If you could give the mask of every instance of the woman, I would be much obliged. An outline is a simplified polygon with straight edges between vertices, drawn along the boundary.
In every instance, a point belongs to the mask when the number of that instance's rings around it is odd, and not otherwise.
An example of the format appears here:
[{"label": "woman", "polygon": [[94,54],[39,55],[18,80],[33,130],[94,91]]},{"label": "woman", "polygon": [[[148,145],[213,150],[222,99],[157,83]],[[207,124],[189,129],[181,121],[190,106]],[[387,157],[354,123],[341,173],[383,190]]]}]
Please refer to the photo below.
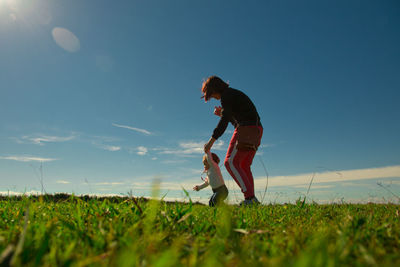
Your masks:
[{"label": "woman", "polygon": [[206,153],[210,150],[214,143],[225,131],[229,122],[232,123],[235,129],[230,141],[224,164],[227,170],[241,189],[242,193],[244,194],[245,200],[241,202],[241,205],[250,205],[259,203],[254,193],[254,179],[250,168],[257,149],[261,141],[263,130],[258,113],[253,103],[247,95],[240,91],[232,88],[225,82],[217,76],[210,76],[203,84],[201,89],[206,103],[211,97],[221,101],[221,106],[215,107],[214,114],[220,117],[220,121],[214,130],[211,139],[203,146]]}]

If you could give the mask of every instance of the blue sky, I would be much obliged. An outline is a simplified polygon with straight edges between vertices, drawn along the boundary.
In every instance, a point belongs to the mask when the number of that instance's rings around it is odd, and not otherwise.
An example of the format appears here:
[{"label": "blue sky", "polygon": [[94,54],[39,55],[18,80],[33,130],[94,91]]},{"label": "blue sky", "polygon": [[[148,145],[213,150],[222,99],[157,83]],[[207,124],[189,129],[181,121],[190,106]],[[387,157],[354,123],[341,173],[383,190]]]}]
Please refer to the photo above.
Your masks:
[{"label": "blue sky", "polygon": [[[263,163],[268,171],[268,190],[264,201],[291,201],[306,194],[310,180],[315,176],[308,197],[320,202],[345,201],[397,201],[400,193],[400,106],[400,33],[400,4],[396,1],[218,1],[100,1],[0,0],[0,192],[40,192],[41,163],[46,193],[63,192],[82,194],[125,194],[130,190],[137,195],[148,195],[152,182],[158,178],[163,193],[172,198],[183,197],[181,186],[187,189],[200,182],[202,147],[209,138],[219,119],[211,113],[217,101],[203,102],[200,98],[201,82],[210,75],[217,75],[250,96],[259,111],[264,128],[263,140],[253,164],[257,192],[263,192],[267,181]],[[223,159],[233,129],[230,125],[226,132],[214,146],[214,151]],[[229,174],[222,170],[233,200],[242,198]],[[190,193],[194,199],[206,200],[212,190]]]}]

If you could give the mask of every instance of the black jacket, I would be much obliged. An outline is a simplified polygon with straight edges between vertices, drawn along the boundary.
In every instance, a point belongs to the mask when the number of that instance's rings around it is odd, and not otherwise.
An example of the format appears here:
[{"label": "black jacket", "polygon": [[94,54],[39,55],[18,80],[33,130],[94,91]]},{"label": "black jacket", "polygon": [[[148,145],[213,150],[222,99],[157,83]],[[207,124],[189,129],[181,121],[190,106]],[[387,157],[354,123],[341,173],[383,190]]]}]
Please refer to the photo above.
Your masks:
[{"label": "black jacket", "polygon": [[216,128],[214,129],[212,137],[217,139],[223,134],[226,129],[229,122],[231,122],[236,129],[239,126],[243,126],[256,125],[261,126],[260,118],[255,106],[248,96],[239,90],[231,88],[229,88],[222,92],[221,97],[222,115],[220,120]]}]

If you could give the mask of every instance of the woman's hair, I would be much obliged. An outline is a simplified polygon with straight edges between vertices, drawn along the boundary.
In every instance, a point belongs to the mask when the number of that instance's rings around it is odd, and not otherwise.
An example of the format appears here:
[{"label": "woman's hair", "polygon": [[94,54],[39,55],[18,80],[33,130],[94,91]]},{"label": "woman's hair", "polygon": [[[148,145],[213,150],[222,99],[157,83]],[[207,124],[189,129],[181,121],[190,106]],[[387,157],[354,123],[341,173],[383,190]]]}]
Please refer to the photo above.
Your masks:
[{"label": "woman's hair", "polygon": [[201,90],[203,94],[202,98],[205,98],[205,101],[208,101],[213,93],[217,93],[220,94],[226,89],[229,87],[229,84],[225,82],[220,78],[216,76],[210,76],[203,82]]}]

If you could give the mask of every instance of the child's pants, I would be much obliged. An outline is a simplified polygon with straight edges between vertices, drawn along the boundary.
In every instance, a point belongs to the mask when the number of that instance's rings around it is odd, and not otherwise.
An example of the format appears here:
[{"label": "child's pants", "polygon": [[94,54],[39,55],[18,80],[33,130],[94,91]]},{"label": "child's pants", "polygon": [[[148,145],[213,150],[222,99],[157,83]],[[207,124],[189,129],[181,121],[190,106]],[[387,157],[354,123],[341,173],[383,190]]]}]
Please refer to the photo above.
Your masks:
[{"label": "child's pants", "polygon": [[219,204],[225,200],[227,198],[228,194],[228,190],[225,184],[215,189],[212,189],[214,193],[211,197],[209,202],[209,206],[212,207],[213,207]]},{"label": "child's pants", "polygon": [[[224,164],[227,170],[241,189],[242,193],[243,193],[245,198],[249,198],[254,196],[254,182],[252,173],[250,167],[254,157],[257,151],[251,150],[238,150],[236,145],[237,141],[237,129],[235,129],[230,142]],[[260,133],[259,145],[261,141],[263,130],[262,126],[254,126],[260,129]]]}]

